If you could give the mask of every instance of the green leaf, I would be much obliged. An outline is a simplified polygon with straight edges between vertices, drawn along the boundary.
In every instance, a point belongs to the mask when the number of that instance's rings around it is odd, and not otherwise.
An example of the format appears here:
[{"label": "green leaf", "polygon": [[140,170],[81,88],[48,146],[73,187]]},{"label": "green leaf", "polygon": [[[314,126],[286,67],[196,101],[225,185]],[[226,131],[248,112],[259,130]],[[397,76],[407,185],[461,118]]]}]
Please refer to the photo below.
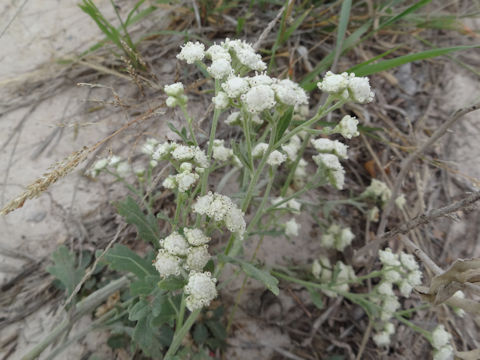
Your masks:
[{"label": "green leaf", "polygon": [[76,259],[74,254],[68,251],[67,246],[62,245],[52,254],[52,258],[54,265],[47,268],[46,270],[60,281],[63,285],[67,291],[68,295],[72,294],[75,287],[80,281],[85,273],[85,268],[88,263],[82,263],[77,269],[75,266]]},{"label": "green leaf", "polygon": [[161,357],[162,351],[161,353],[162,346],[153,335],[155,330],[150,324],[149,318],[145,317],[137,322],[136,326],[133,333],[133,339],[140,347],[145,354],[150,357],[157,358]]},{"label": "green leaf", "polygon": [[307,287],[307,289],[311,298],[313,304],[319,309],[323,309],[324,306],[322,298],[319,292],[314,289],[315,288]]},{"label": "green leaf", "polygon": [[140,299],[140,300],[131,306],[128,310],[129,315],[128,317],[130,321],[137,321],[142,319],[146,317],[151,311],[150,306],[147,300],[143,299]]},{"label": "green leaf", "polygon": [[342,47],[350,17],[350,13],[352,2],[352,0],[342,0],[342,6],[340,12],[339,22],[337,30],[337,34],[336,45],[335,51],[334,62],[340,57],[342,51]]},{"label": "green leaf", "polygon": [[135,274],[138,278],[142,279],[149,275],[156,276],[156,271],[152,264],[139,256],[124,245],[117,244],[105,254],[105,260],[113,270],[129,272]]},{"label": "green leaf", "polygon": [[208,320],[207,322],[206,320],[206,324],[208,328],[211,332],[213,336],[217,339],[224,341],[225,340],[227,336],[225,328],[221,322],[219,321]]},{"label": "green leaf", "polygon": [[154,316],[153,323],[155,326],[159,326],[166,322],[168,322],[176,317],[176,310],[169,299],[168,295],[160,291],[158,291],[154,298],[152,302],[152,315]]},{"label": "green leaf", "polygon": [[200,345],[201,344],[202,344],[207,340],[208,336],[208,329],[201,323],[197,323],[195,326],[193,333],[193,338],[196,343]]},{"label": "green leaf", "polygon": [[130,296],[146,295],[144,296],[149,295],[154,291],[159,280],[159,276],[152,276],[148,275],[150,276],[146,276],[142,279],[139,279],[130,283]]},{"label": "green leaf", "polygon": [[249,276],[261,282],[274,294],[278,296],[279,295],[278,280],[274,277],[268,272],[261,270],[257,268],[251,264],[246,262],[242,262],[241,267],[244,272]]},{"label": "green leaf", "polygon": [[218,257],[220,261],[232,263],[240,265],[245,274],[259,281],[265,285],[271,292],[278,296],[279,292],[278,283],[278,279],[271,275],[269,272],[259,269],[253,265],[245,261],[220,254]]},{"label": "green leaf", "polygon": [[158,283],[158,287],[161,289],[166,290],[175,290],[183,288],[186,284],[183,278],[170,276],[162,280]]},{"label": "green leaf", "polygon": [[275,137],[275,142],[278,142],[288,128],[291,122],[293,115],[293,106],[290,106],[285,112],[279,120],[277,126],[277,131]]},{"label": "green leaf", "polygon": [[107,339],[107,344],[110,348],[115,349],[126,348],[129,342],[127,336],[124,335],[126,334],[115,334],[111,336]]},{"label": "green leaf", "polygon": [[364,66],[357,68],[355,72],[356,76],[365,76],[369,75],[394,68],[410,62],[431,58],[447,54],[451,52],[476,48],[480,47],[480,45],[473,45],[471,46],[460,46],[444,48],[434,49],[421,52],[413,54],[410,54],[387,60],[382,61],[375,64],[368,64]]},{"label": "green leaf", "polygon": [[126,222],[133,225],[137,228],[138,234],[141,239],[152,243],[158,239],[160,234],[159,233],[157,221],[153,214],[145,215],[139,206],[131,197],[127,197],[125,201],[116,203],[116,207],[119,214],[125,217]]}]

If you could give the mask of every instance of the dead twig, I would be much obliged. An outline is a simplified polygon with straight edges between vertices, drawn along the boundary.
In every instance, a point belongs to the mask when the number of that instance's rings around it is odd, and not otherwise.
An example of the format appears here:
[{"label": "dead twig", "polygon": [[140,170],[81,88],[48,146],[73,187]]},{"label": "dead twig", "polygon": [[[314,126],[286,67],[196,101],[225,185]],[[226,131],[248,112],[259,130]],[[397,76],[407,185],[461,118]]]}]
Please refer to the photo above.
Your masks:
[{"label": "dead twig", "polygon": [[461,200],[441,208],[432,210],[425,214],[423,214],[405,223],[398,227],[379,236],[373,241],[363,247],[356,252],[356,259],[360,258],[370,250],[380,246],[388,240],[400,234],[406,234],[413,229],[421,225],[427,224],[437,218],[445,216],[457,211],[468,207],[480,199],[480,191],[478,191],[473,193]]},{"label": "dead twig", "polygon": [[393,209],[396,199],[403,181],[414,161],[420,155],[429,147],[442,137],[450,127],[465,115],[471,112],[478,110],[480,107],[480,102],[469,107],[456,111],[452,117],[438,128],[433,134],[425,143],[412,153],[402,162],[400,171],[396,178],[392,193],[390,198],[382,213],[382,215],[377,232],[377,237],[383,234],[386,226],[388,217]]}]

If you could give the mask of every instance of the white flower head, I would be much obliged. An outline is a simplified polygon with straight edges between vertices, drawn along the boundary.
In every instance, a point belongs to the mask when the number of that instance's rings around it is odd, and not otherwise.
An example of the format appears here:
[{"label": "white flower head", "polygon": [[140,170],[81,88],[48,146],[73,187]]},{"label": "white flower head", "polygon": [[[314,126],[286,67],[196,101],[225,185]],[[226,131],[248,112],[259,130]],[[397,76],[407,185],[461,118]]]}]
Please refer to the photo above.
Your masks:
[{"label": "white flower head", "polygon": [[120,177],[124,177],[128,175],[129,174],[131,170],[131,166],[130,165],[127,161],[123,161],[118,164],[116,169],[117,173]]},{"label": "white flower head", "polygon": [[402,280],[399,285],[399,288],[401,295],[407,298],[410,296],[413,289],[412,285],[406,280]]},{"label": "white flower head", "polygon": [[268,144],[264,143],[259,143],[253,148],[252,153],[252,155],[254,158],[263,156],[268,147]]},{"label": "white flower head", "polygon": [[[202,168],[206,168],[210,166],[207,156],[204,150],[200,149],[199,147],[195,147],[194,150],[194,159],[197,165]],[[200,173],[199,169],[197,166],[196,170],[199,174]]]},{"label": "white flower head", "polygon": [[343,168],[337,156],[333,154],[325,154],[321,153],[319,154],[312,157],[312,158],[317,165],[319,166],[323,166],[327,169],[332,170],[343,170]]},{"label": "white flower head", "polygon": [[187,42],[186,44],[182,46],[181,52],[177,55],[177,59],[185,61],[189,64],[193,64],[196,61],[202,61],[205,55],[204,48],[205,48],[204,44],[203,44],[199,42],[192,43],[194,42]]},{"label": "white flower head", "polygon": [[453,360],[454,358],[454,351],[453,346],[449,345],[445,345],[445,346],[439,349],[434,351],[434,353],[433,360]]},{"label": "white flower head", "polygon": [[291,218],[290,220],[285,223],[285,234],[290,237],[298,236],[299,225],[298,224],[294,218]]},{"label": "white flower head", "polygon": [[185,171],[176,175],[176,177],[175,177],[179,192],[183,193],[189,190],[195,183],[199,178],[199,174],[192,172]]},{"label": "white flower head", "polygon": [[116,167],[122,160],[122,158],[118,156],[114,155],[109,159],[108,164],[108,166]]},{"label": "white flower head", "polygon": [[335,74],[330,71],[328,71],[322,81],[322,82],[317,83],[318,88],[323,91],[328,93],[335,94],[339,94],[344,91],[347,87],[349,83],[349,77],[347,73]]},{"label": "white flower head", "polygon": [[261,59],[261,55],[257,54],[251,45],[243,41],[239,40],[231,40],[227,38],[222,44],[222,45],[233,52],[240,63],[248,68],[252,70],[258,71],[262,71],[266,69],[266,65]]},{"label": "white flower head", "polygon": [[226,124],[229,125],[233,126],[234,125],[240,125],[241,123],[241,113],[237,111],[230,114],[225,121]]},{"label": "white flower head", "polygon": [[164,249],[160,249],[155,260],[154,265],[161,277],[167,277],[171,275],[175,275],[176,276],[180,275],[182,259],[177,256],[171,254]]},{"label": "white flower head", "polygon": [[305,91],[296,83],[288,79],[283,79],[272,85],[273,90],[274,90],[278,100],[282,103],[286,105],[293,106],[308,105],[308,97]]},{"label": "white flower head", "polygon": [[286,155],[277,150],[275,150],[269,154],[267,160],[267,164],[269,164],[271,166],[278,166],[282,164],[282,163],[286,161],[287,157]]},{"label": "white flower head", "polygon": [[184,232],[185,236],[186,237],[189,244],[193,246],[200,246],[206,244],[210,241],[210,237],[207,237],[201,229],[195,228],[192,229],[188,228],[184,228]]},{"label": "white flower head", "polygon": [[195,156],[195,147],[184,145],[180,145],[175,148],[171,154],[173,158],[173,159],[181,161],[190,160],[192,160]]},{"label": "white flower head", "polygon": [[227,212],[227,213],[224,220],[225,221],[225,225],[230,232],[238,233],[242,238],[246,228],[246,223],[244,219],[244,214],[239,208],[234,205],[233,205],[229,212]]},{"label": "white flower head", "polygon": [[339,133],[344,137],[348,139],[351,139],[352,137],[359,136],[359,133],[357,129],[357,126],[359,122],[356,118],[349,115],[347,115],[342,118],[340,122],[334,129],[334,131]]},{"label": "white flower head", "polygon": [[215,108],[221,110],[226,109],[229,105],[229,98],[225,92],[221,91],[219,91],[216,96],[212,98],[212,101],[215,106]]},{"label": "white flower head", "polygon": [[217,293],[215,285],[216,283],[216,279],[211,277],[211,274],[208,272],[196,272],[192,271],[190,273],[187,285],[184,287],[185,293],[190,295],[186,299],[186,305],[189,310],[193,311],[209,305],[212,300],[217,296]]},{"label": "white flower head", "polygon": [[385,298],[383,303],[382,306],[383,311],[388,314],[392,314],[396,312],[400,307],[401,306],[396,296],[390,296]]},{"label": "white flower head", "polygon": [[230,62],[231,61],[231,57],[227,49],[220,45],[215,44],[215,45],[210,46],[206,52],[205,51],[205,55],[213,61],[217,60],[222,59],[226,60]]},{"label": "white flower head", "polygon": [[393,253],[391,249],[389,248],[384,249],[386,250],[379,250],[379,257],[382,264],[388,266],[400,266],[401,264],[399,260],[399,256],[397,254]]},{"label": "white flower head", "polygon": [[219,58],[221,59],[214,60],[211,65],[207,69],[207,70],[212,77],[219,80],[223,79],[227,77],[233,73],[233,69],[232,69],[230,61],[226,60],[227,59]]},{"label": "white flower head", "polygon": [[370,89],[369,79],[366,77],[360,77],[350,76],[348,80],[348,88],[350,95],[351,99],[356,102],[363,104],[373,101],[374,96],[374,92]]},{"label": "white flower head", "polygon": [[378,293],[383,295],[391,297],[395,295],[393,291],[392,283],[386,281],[382,281],[377,287],[377,289]]},{"label": "white flower head", "polygon": [[405,206],[406,202],[406,199],[404,194],[402,194],[396,198],[395,201],[396,206],[401,209]]},{"label": "white flower head", "polygon": [[184,256],[187,255],[189,245],[185,238],[182,235],[175,231],[164,239],[160,241],[161,246],[172,255]]},{"label": "white flower head", "polygon": [[142,146],[141,151],[143,153],[150,156],[154,153],[155,149],[159,142],[156,139],[152,138],[148,138]]},{"label": "white flower head", "polygon": [[165,93],[169,96],[176,97],[183,95],[184,91],[184,87],[182,83],[180,82],[175,83],[170,85],[165,85],[164,88]]},{"label": "white flower head", "polygon": [[345,228],[340,231],[338,238],[335,248],[339,251],[344,251],[345,248],[350,245],[355,236],[352,232],[350,228]]},{"label": "white flower head", "polygon": [[180,166],[179,168],[180,172],[192,172],[193,168],[193,167],[192,163],[188,162],[183,162]]},{"label": "white flower head", "polygon": [[224,162],[229,160],[233,155],[233,150],[225,147],[224,144],[224,140],[220,140],[216,139],[213,144],[213,153],[212,157],[216,160]]},{"label": "white flower head", "polygon": [[281,146],[282,150],[287,154],[289,160],[291,161],[295,161],[297,156],[298,151],[300,148],[300,146],[299,145],[295,143],[290,141],[288,144],[285,144]]},{"label": "white flower head", "polygon": [[410,285],[414,286],[414,287],[422,284],[422,272],[418,270],[414,270],[407,275],[407,281],[408,281]]},{"label": "white flower head", "polygon": [[208,246],[206,245],[195,247],[191,247],[188,251],[187,257],[185,263],[185,269],[187,270],[202,271],[205,266],[211,257],[208,251]]},{"label": "white flower head", "polygon": [[419,266],[413,255],[402,252],[400,255],[400,261],[403,267],[408,270],[410,271],[414,271],[419,269]]},{"label": "white flower head", "polygon": [[275,98],[275,94],[271,87],[267,85],[260,85],[252,87],[246,94],[241,95],[241,99],[245,104],[248,111],[252,113],[257,113],[274,107],[276,103]]},{"label": "white flower head", "polygon": [[167,178],[166,177],[162,183],[162,186],[166,188],[171,190],[176,188],[177,184],[176,183],[176,179],[175,175],[169,175]]},{"label": "white flower head", "polygon": [[397,283],[401,278],[401,274],[397,271],[393,269],[389,270],[387,270],[384,274],[384,279],[389,282],[392,283]]},{"label": "white flower head", "polygon": [[439,349],[450,343],[451,339],[451,335],[445,329],[443,325],[438,325],[434,330],[432,333],[432,345],[435,349]]},{"label": "white flower head", "polygon": [[339,158],[344,159],[348,158],[347,152],[348,146],[337,140],[331,140],[327,138],[320,138],[318,139],[310,140],[313,146],[318,152],[323,153],[332,153],[338,156]]},{"label": "white flower head", "polygon": [[222,87],[226,94],[231,98],[236,98],[245,93],[248,91],[250,86],[248,81],[244,78],[236,76],[232,76],[226,80],[222,85]]},{"label": "white flower head", "polygon": [[378,347],[386,347],[390,345],[390,334],[389,334],[385,331],[381,331],[373,336],[373,340]]},{"label": "white flower head", "polygon": [[109,159],[105,158],[103,158],[98,160],[97,160],[92,167],[93,171],[98,172],[106,168],[109,164]]},{"label": "white flower head", "polygon": [[257,74],[254,76],[247,78],[247,79],[252,87],[260,85],[271,85],[275,82],[273,78],[264,73],[260,73],[262,74]]}]

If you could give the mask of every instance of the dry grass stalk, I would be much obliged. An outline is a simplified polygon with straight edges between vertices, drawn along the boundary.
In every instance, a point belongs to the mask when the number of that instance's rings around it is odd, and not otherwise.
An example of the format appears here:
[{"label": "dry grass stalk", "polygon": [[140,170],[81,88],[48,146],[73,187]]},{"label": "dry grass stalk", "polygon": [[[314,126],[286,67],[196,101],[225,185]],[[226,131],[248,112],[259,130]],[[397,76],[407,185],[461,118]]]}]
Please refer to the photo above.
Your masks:
[{"label": "dry grass stalk", "polygon": [[74,152],[62,161],[55,164],[52,171],[46,173],[41,177],[35,180],[33,183],[29,184],[24,192],[6,204],[0,211],[0,215],[5,215],[23,206],[26,200],[35,198],[42,194],[45,191],[53,184],[70,173],[82,162],[86,159],[88,155],[99,147],[99,146],[108,141],[135,123],[145,120],[152,116],[157,109],[164,106],[163,104],[149,110],[143,114],[129,122],[113,133],[90,147],[85,147],[81,150]]}]

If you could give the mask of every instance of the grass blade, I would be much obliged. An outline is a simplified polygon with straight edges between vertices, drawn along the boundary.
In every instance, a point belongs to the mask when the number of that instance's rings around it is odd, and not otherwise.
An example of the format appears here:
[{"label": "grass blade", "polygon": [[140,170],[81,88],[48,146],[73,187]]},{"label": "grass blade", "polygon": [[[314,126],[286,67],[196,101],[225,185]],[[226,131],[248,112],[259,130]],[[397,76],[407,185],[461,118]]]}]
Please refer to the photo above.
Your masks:
[{"label": "grass blade", "polygon": [[355,74],[358,76],[365,76],[377,73],[383,71],[388,70],[392,68],[397,67],[410,62],[427,59],[447,54],[456,51],[471,49],[480,47],[480,45],[473,45],[471,46],[460,46],[436,49],[429,50],[413,54],[410,54],[387,60],[382,61],[376,64],[368,64],[360,67],[356,69]]},{"label": "grass blade", "polygon": [[343,0],[340,15],[337,33],[335,53],[333,64],[337,64],[337,62],[341,54],[344,40],[350,16],[352,1],[350,0]]}]

